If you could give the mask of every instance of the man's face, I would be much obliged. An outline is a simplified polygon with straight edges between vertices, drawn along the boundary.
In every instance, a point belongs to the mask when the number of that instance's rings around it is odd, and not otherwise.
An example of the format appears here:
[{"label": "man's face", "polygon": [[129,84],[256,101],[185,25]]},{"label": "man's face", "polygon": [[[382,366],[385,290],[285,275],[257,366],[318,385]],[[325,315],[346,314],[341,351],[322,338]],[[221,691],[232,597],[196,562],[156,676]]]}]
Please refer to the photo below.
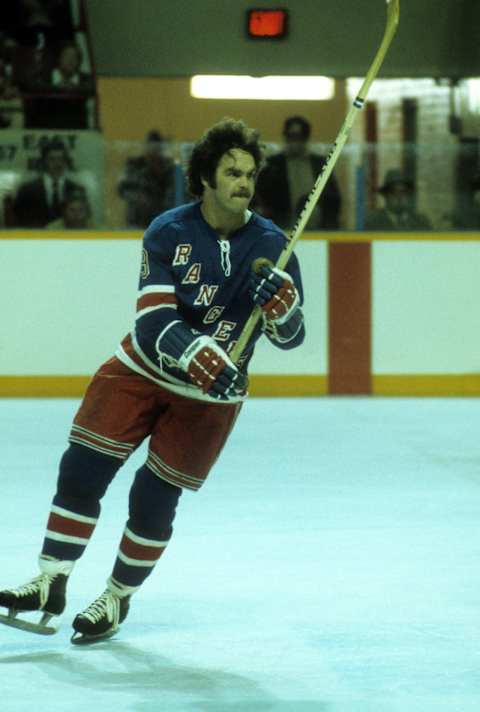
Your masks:
[{"label": "man's face", "polygon": [[255,191],[256,166],[253,156],[249,153],[237,148],[233,148],[222,156],[217,166],[215,177],[215,189],[206,183],[205,188],[205,193],[212,197],[223,210],[235,214],[241,214],[247,209]]},{"label": "man's face", "polygon": [[62,177],[67,167],[65,154],[63,150],[59,149],[53,149],[48,152],[45,160],[46,166],[45,165],[46,171],[52,178],[58,178]]},{"label": "man's face", "polygon": [[305,155],[307,148],[308,140],[305,135],[303,127],[298,124],[292,124],[285,134],[286,154],[292,157],[299,157]]},{"label": "man's face", "polygon": [[59,59],[59,67],[63,75],[67,77],[70,77],[74,75],[78,72],[80,65],[80,57],[75,47],[65,47],[61,53]]},{"label": "man's face", "polygon": [[412,193],[408,186],[402,183],[396,183],[390,187],[385,195],[385,198],[387,209],[397,214],[401,214],[410,210],[412,205]]},{"label": "man's face", "polygon": [[88,214],[87,207],[84,201],[80,199],[76,200],[70,200],[66,205],[64,211],[64,219],[66,227],[75,229],[81,229],[87,227]]}]

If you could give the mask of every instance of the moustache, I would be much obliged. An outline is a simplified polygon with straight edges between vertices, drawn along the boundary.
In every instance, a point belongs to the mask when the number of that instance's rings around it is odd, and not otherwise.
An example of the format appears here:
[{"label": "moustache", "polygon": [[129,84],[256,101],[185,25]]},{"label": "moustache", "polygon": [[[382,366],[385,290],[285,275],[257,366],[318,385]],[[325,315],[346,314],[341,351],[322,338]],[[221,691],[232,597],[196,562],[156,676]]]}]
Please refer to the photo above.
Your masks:
[{"label": "moustache", "polygon": [[233,197],[238,197],[247,198],[251,198],[250,193],[246,192],[238,192],[240,193],[233,194],[232,198]]}]

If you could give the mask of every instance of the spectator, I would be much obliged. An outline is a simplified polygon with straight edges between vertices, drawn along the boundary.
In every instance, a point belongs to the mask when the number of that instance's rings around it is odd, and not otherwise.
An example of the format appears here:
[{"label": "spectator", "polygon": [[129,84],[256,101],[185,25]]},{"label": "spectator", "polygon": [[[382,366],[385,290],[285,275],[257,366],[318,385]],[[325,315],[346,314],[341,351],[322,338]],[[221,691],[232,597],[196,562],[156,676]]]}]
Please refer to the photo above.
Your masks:
[{"label": "spectator", "polygon": [[2,102],[3,108],[8,110],[0,112],[0,128],[8,128],[12,123],[11,118],[8,114],[10,102],[14,102],[18,103],[19,97],[19,92],[16,86],[15,87],[11,80],[11,68],[8,62],[7,54],[3,51],[3,45],[0,49],[0,101]]},{"label": "spectator", "polygon": [[[308,144],[311,133],[310,123],[302,116],[292,116],[285,121],[283,131],[285,142],[285,150],[268,158],[264,169],[260,173],[257,185],[256,198],[257,209],[265,216],[270,218],[282,228],[288,230],[293,227],[317,178],[325,162],[325,157],[311,152]],[[332,173],[322,196],[308,224],[308,229],[318,229],[331,230],[338,229],[341,198],[336,179]]]},{"label": "spectator", "polygon": [[79,230],[92,228],[91,211],[89,202],[85,192],[76,190],[68,193],[61,206],[61,217],[47,224],[46,228],[53,230]]},{"label": "spectator", "polygon": [[8,36],[23,46],[38,46],[40,42],[55,46],[60,42],[73,37],[73,25],[71,9],[69,0],[14,0],[9,2],[4,2],[0,11],[0,21]]},{"label": "spectator", "polygon": [[39,76],[29,84],[28,91],[32,94],[25,103],[26,127],[33,128],[86,129],[89,125],[87,101],[95,94],[94,82],[91,75],[81,71],[82,53],[78,45],[73,42],[69,42],[62,45],[59,51],[56,64],[47,80]]},{"label": "spectator", "polygon": [[415,187],[413,181],[410,180],[397,169],[387,171],[383,186],[377,191],[384,197],[385,204],[384,208],[374,211],[367,216],[365,223],[365,231],[416,231],[431,230],[432,226],[428,217],[415,211],[414,202]]},{"label": "spectator", "polygon": [[162,136],[157,130],[152,130],[147,134],[144,154],[127,160],[124,176],[119,181],[118,190],[120,197],[127,202],[126,222],[129,227],[140,228],[146,228],[154,218],[162,212],[174,206],[175,186],[175,170],[174,161],[164,153],[164,141]]},{"label": "spectator", "polygon": [[480,171],[470,180],[470,189],[466,199],[462,210],[454,214],[452,222],[454,228],[461,230],[480,230]]},{"label": "spectator", "polygon": [[41,228],[61,216],[61,206],[70,192],[84,190],[81,186],[67,177],[67,172],[72,166],[70,158],[63,142],[57,138],[43,145],[40,161],[41,175],[37,178],[20,185],[14,203],[14,212],[16,224],[21,227],[34,228]]},{"label": "spectator", "polygon": [[57,65],[52,71],[51,80],[52,87],[69,91],[76,90],[85,94],[93,92],[93,83],[91,75],[83,72],[80,69],[83,59],[82,53],[80,47],[72,41],[64,44],[61,48],[58,56]]}]

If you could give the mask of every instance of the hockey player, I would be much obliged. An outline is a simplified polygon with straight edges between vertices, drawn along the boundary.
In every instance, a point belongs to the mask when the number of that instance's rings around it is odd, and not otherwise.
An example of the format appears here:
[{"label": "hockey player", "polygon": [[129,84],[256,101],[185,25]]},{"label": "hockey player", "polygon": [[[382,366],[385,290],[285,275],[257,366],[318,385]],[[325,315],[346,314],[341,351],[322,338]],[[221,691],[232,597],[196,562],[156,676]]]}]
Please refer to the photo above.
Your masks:
[{"label": "hockey player", "polygon": [[[199,201],[163,213],[151,223],[144,236],[135,326],[110,360],[103,364],[93,378],[73,422],[68,448],[61,459],[58,480],[39,560],[40,574],[24,586],[0,592],[0,605],[10,609],[3,622],[40,633],[56,632],[49,619],[64,612],[67,582],[75,563],[85,550],[100,515],[100,501],[118,470],[145,438],[150,437],[147,460],[137,472],[129,494],[129,514],[106,590],[73,620],[73,642],[89,642],[111,636],[127,615],[130,599],[151,572],[171,538],[174,515],[182,489],[198,490],[227,440],[247,392],[247,369],[256,342],[263,331],[278,348],[289,349],[300,345],[304,337],[301,278],[296,257],[292,257],[285,272],[265,265],[257,275],[250,266],[260,256],[275,263],[285,244],[285,236],[275,224],[248,210],[263,157],[257,132],[230,118],[211,127],[193,148],[188,171],[191,192]],[[229,356],[255,303],[261,306],[264,317],[236,366]],[[15,617],[20,611],[42,611],[40,624],[32,624]]]}]

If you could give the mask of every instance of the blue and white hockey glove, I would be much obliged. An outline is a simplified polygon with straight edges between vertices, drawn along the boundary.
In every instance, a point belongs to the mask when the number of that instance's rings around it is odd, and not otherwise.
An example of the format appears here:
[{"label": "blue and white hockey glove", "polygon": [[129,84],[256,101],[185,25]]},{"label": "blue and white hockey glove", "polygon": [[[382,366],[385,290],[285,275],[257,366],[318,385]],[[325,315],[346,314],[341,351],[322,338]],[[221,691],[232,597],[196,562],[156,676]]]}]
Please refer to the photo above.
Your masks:
[{"label": "blue and white hockey glove", "polygon": [[260,268],[258,273],[253,272],[251,279],[251,295],[253,300],[262,310],[267,320],[275,323],[278,325],[286,322],[293,315],[300,303],[300,298],[297,290],[289,274],[277,268],[264,265]]},{"label": "blue and white hockey glove", "polygon": [[212,337],[194,334],[190,328],[180,321],[174,323],[160,338],[156,345],[160,355],[167,355],[174,358],[179,367],[189,375],[191,382],[212,397],[222,400],[227,400],[231,397],[245,394],[248,386],[248,378],[242,374],[226,353]]},{"label": "blue and white hockey glove", "polygon": [[300,296],[289,274],[275,267],[264,265],[256,272],[252,272],[250,293],[253,300],[262,309],[264,317],[264,330],[269,338],[284,348],[299,335],[303,327],[303,315],[300,305]]}]

